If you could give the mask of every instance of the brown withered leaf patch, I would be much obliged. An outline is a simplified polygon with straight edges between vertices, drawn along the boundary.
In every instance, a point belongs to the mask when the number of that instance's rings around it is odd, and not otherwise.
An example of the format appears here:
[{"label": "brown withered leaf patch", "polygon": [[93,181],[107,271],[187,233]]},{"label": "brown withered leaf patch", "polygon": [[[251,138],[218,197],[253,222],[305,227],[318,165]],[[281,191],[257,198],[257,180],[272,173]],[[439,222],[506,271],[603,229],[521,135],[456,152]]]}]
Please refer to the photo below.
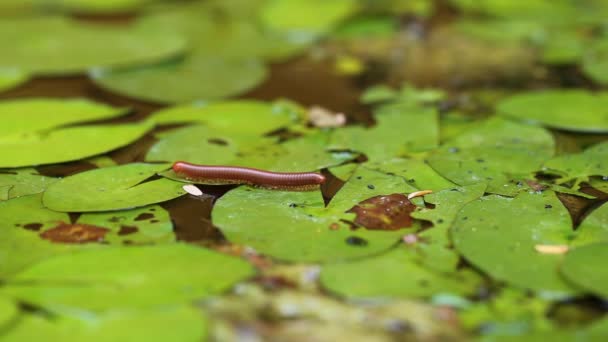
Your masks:
[{"label": "brown withered leaf patch", "polygon": [[58,243],[66,243],[79,244],[96,242],[100,242],[104,240],[105,236],[110,230],[106,228],[84,224],[70,224],[61,222],[55,227],[47,230],[39,235],[44,239]]},{"label": "brown withered leaf patch", "polygon": [[356,213],[355,223],[360,226],[373,230],[397,230],[402,228],[411,227],[413,220],[410,215],[416,207],[404,194],[392,194],[390,195],[382,195],[373,197],[361,202],[348,211],[350,213]]}]

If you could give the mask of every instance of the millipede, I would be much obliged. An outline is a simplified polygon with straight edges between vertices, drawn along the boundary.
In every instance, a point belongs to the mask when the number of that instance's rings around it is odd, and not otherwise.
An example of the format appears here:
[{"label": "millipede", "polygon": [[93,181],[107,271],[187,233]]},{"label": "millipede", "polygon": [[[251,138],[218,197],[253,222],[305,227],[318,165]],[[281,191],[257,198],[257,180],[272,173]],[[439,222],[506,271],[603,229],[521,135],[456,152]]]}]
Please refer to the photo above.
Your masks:
[{"label": "millipede", "polygon": [[272,189],[302,191],[313,190],[325,182],[326,178],[323,174],[312,172],[296,172],[292,173],[267,171],[253,168],[232,166],[199,165],[181,161],[173,163],[172,170],[179,176],[187,180],[194,182],[201,182],[207,184],[244,184]]}]

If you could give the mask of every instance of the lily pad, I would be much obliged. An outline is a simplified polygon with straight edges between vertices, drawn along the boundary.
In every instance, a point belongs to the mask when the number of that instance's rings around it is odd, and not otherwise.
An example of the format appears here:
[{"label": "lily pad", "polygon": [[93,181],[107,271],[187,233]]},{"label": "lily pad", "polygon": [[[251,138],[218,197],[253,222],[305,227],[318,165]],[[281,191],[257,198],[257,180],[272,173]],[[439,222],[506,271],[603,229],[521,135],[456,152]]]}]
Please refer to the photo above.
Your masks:
[{"label": "lily pad", "polygon": [[15,168],[27,166],[59,163],[77,160],[107,152],[128,145],[141,137],[152,127],[147,124],[127,124],[123,125],[103,125],[65,128],[53,130],[49,132],[40,132],[23,135],[0,138],[0,168]]},{"label": "lily pad", "polygon": [[116,310],[101,314],[95,314],[80,315],[73,313],[67,313],[50,318],[36,313],[24,314],[16,325],[4,332],[3,338],[9,341],[30,341],[43,340],[66,341],[98,341],[102,342],[123,341],[166,341],[172,339],[178,339],[182,341],[201,341],[206,335],[207,326],[205,318],[200,311],[188,306],[182,306],[173,308],[143,311],[129,310]]},{"label": "lily pad", "polygon": [[592,244],[576,248],[568,253],[565,258],[561,267],[562,274],[571,282],[584,289],[603,298],[608,298],[608,273],[605,267],[604,261],[608,258],[608,242]]},{"label": "lily pad", "polygon": [[497,106],[497,111],[502,115],[507,116],[527,122],[538,124],[553,128],[576,131],[599,133],[608,132],[608,93],[592,93],[585,90],[547,90],[538,92],[533,92],[516,95],[501,101]]},{"label": "lily pad", "polygon": [[345,152],[332,152],[326,151],[327,134],[321,132],[290,140],[281,144],[277,143],[275,138],[270,138],[230,131],[222,131],[205,126],[193,126],[180,129],[170,133],[150,149],[146,157],[146,161],[176,161],[181,160],[203,165],[225,165],[250,167],[274,171],[291,172],[299,172],[312,171],[340,164],[354,158],[354,154]]},{"label": "lily pad", "polygon": [[592,44],[587,53],[583,59],[582,68],[585,74],[598,83],[604,85],[608,84],[608,64],[607,60],[608,52],[608,39],[603,39]]},{"label": "lily pad", "polygon": [[578,293],[557,272],[563,256],[554,254],[543,254],[536,251],[535,245],[565,245],[574,237],[574,233],[569,213],[552,191],[545,191],[541,193],[531,192],[524,192],[513,198],[507,198],[494,195],[481,198],[466,205],[457,216],[451,231],[453,242],[457,250],[471,263],[496,279],[523,288],[551,296],[563,296]]},{"label": "lily pad", "polygon": [[0,203],[0,215],[5,218],[0,224],[0,279],[21,270],[29,265],[52,256],[64,253],[70,253],[84,249],[102,248],[115,243],[134,244],[170,243],[175,241],[170,217],[168,212],[158,206],[150,206],[134,210],[103,213],[90,213],[81,215],[76,222],[70,223],[70,217],[66,214],[53,211],[46,208],[42,205],[42,195],[25,196]]},{"label": "lily pad", "polygon": [[590,176],[608,176],[608,142],[603,142],[590,147],[581,153],[558,156],[546,162],[543,167],[543,171],[561,176],[557,181],[559,183],[566,183],[571,181],[575,181],[574,187],[576,188],[581,182],[588,181]]},{"label": "lily pad", "polygon": [[266,102],[251,100],[235,100],[222,102],[204,103],[196,103],[168,108],[154,113],[149,119],[159,125],[186,123],[200,123],[211,128],[226,132],[238,132],[262,135],[288,126],[302,120],[304,109],[295,104],[283,101],[271,102]]},{"label": "lily pad", "polygon": [[304,37],[310,36],[311,38],[315,36],[329,31],[343,20],[354,13],[357,8],[357,2],[352,0],[336,0],[332,1],[314,0],[270,0],[261,10],[260,19],[266,26],[274,30],[279,31],[296,33]]},{"label": "lily pad", "polygon": [[0,202],[0,215],[4,218],[0,222],[0,279],[3,279],[31,264],[56,254],[68,252],[74,249],[67,245],[53,244],[40,238],[37,230],[53,228],[59,222],[69,222],[69,216],[64,213],[54,212],[43,207],[41,200],[41,195],[30,195],[6,201]]},{"label": "lily pad", "polygon": [[0,68],[0,92],[8,90],[24,83],[29,80],[29,75],[22,71],[17,69],[4,68]]},{"label": "lily pad", "polygon": [[130,245],[138,244],[169,243],[176,241],[175,235],[173,231],[173,225],[169,213],[161,207],[157,205],[151,205],[145,207],[129,210],[99,213],[87,213],[80,216],[77,221],[78,225],[85,224],[105,228],[114,233],[106,235],[104,241],[110,243],[122,243]]},{"label": "lily pad", "polygon": [[19,312],[18,307],[16,302],[9,298],[5,297],[0,297],[0,329],[4,330],[9,323],[17,316]]},{"label": "lily pad", "polygon": [[223,292],[237,282],[253,275],[253,268],[245,261],[197,247],[181,244],[172,244],[147,247],[117,248],[110,247],[92,251],[83,251],[73,255],[59,256],[42,261],[8,279],[0,292],[24,302],[43,307],[49,310],[82,309],[99,311],[122,308],[151,308],[169,305],[182,304]]},{"label": "lily pad", "polygon": [[380,108],[375,117],[377,122],[374,127],[368,128],[354,126],[336,129],[331,137],[329,148],[337,150],[349,150],[364,153],[370,161],[380,161],[401,156],[408,152],[419,152],[435,148],[439,143],[438,120],[438,113],[432,108],[427,108],[405,104],[391,104]]},{"label": "lily pad", "polygon": [[44,191],[50,184],[54,183],[58,179],[39,175],[35,169],[28,168],[26,169],[4,170],[0,170],[0,188],[6,188],[6,193],[4,195],[0,193],[0,201],[27,195],[36,194]]},{"label": "lily pad", "polygon": [[73,124],[114,118],[126,114],[127,110],[124,108],[117,108],[83,99],[63,99],[41,98],[29,98],[25,99],[7,100],[0,102],[0,111],[2,115],[0,118],[0,137],[31,132],[36,132]]},{"label": "lily pad", "polygon": [[417,234],[418,242],[412,246],[418,255],[417,260],[420,264],[433,270],[447,273],[456,271],[460,258],[458,254],[454,249],[450,236],[450,229],[460,210],[469,203],[481,197],[484,193],[486,185],[482,183],[478,184],[445,190],[425,196],[425,202],[435,205],[434,209],[422,208],[416,212],[412,213],[412,217],[421,220],[429,221],[433,223],[433,227]]},{"label": "lily pad", "polygon": [[399,247],[382,255],[369,258],[362,260],[345,263],[329,264],[324,266],[321,275],[321,281],[324,287],[331,291],[348,298],[397,298],[428,297],[438,294],[473,294],[480,278],[469,272],[451,275],[436,273],[416,263],[409,252],[403,247]]},{"label": "lily pad", "polygon": [[517,185],[519,180],[531,178],[532,174],[539,169],[544,162],[552,157],[554,152],[554,144],[552,136],[542,128],[520,124],[499,118],[491,118],[462,134],[444,143],[442,147],[432,152],[428,158],[429,165],[444,177],[459,185],[467,185],[479,183],[487,183],[489,192],[511,196],[516,194],[523,188]]},{"label": "lily pad", "polygon": [[365,167],[370,169],[375,170],[392,175],[396,175],[402,177],[411,185],[418,189],[438,191],[444,189],[455,187],[455,184],[442,177],[425,162],[418,159],[393,158],[377,162],[369,162],[364,164]]},{"label": "lily pad", "polygon": [[180,103],[198,100],[215,100],[241,94],[255,87],[267,77],[267,70],[264,64],[256,59],[247,58],[229,59],[198,54],[188,55],[185,59],[174,60],[152,66],[115,70],[97,70],[91,74],[93,81],[102,88],[130,97],[160,103]]},{"label": "lily pad", "polygon": [[169,164],[152,164],[134,163],[125,165],[92,170],[64,178],[50,186],[44,194],[43,201],[44,205],[50,209],[62,212],[83,212],[116,210],[139,207],[150,204],[164,202],[186,194],[180,183],[166,179],[162,179],[146,181],[147,179],[168,168]]},{"label": "lily pad", "polygon": [[0,55],[0,68],[16,68],[29,73],[40,75],[74,74],[82,72],[94,67],[113,67],[146,63],[154,63],[179,54],[185,49],[185,41],[178,35],[169,33],[149,32],[132,28],[114,28],[106,26],[79,23],[58,17],[19,19],[4,20],[0,28],[0,40],[12,42],[11,49]]},{"label": "lily pad", "polygon": [[218,200],[212,212],[212,219],[230,242],[252,247],[261,253],[283,260],[305,262],[324,262],[350,259],[377,254],[390,248],[410,229],[385,231],[360,228],[355,230],[351,229],[351,225],[342,220],[353,221],[355,215],[345,213],[360,202],[375,196],[416,191],[400,177],[390,176],[375,171],[359,168],[326,207],[320,192],[286,192],[240,187],[231,191]]}]

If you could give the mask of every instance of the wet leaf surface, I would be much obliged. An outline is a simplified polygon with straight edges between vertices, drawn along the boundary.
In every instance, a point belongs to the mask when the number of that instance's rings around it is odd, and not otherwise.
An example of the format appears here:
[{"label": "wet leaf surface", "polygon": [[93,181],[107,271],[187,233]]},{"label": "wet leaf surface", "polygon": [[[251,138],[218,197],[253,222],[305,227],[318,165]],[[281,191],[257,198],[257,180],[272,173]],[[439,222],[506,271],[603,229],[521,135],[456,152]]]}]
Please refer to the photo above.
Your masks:
[{"label": "wet leaf surface", "polygon": [[24,99],[4,101],[0,104],[0,111],[2,115],[0,118],[0,137],[6,138],[15,135],[47,131],[51,129],[74,124],[107,119],[111,119],[128,113],[125,108],[116,108],[111,106],[82,99],[75,99],[71,100],[46,98],[30,98]]},{"label": "wet leaf surface", "polygon": [[[350,150],[365,154],[367,158],[373,161],[380,161],[401,156],[408,152],[416,152],[428,150],[438,146],[438,119],[436,111],[431,108],[426,108],[405,104],[395,104],[382,107],[377,111],[375,126],[369,128],[358,126],[345,127],[334,131],[329,144],[329,148],[339,150]],[[387,140],[391,143],[386,144]]]},{"label": "wet leaf surface", "polygon": [[540,169],[541,164],[553,156],[554,143],[550,134],[543,129],[524,125],[498,118],[491,118],[458,136],[446,142],[438,149],[432,152],[428,159],[429,165],[441,175],[459,185],[467,185],[479,183],[484,183],[488,184],[487,192],[511,196],[522,190],[522,185],[518,186],[518,182],[523,179],[530,178],[533,172]]},{"label": "wet leaf surface", "polygon": [[53,184],[44,194],[43,201],[45,206],[56,211],[75,212],[107,211],[133,208],[166,201],[184,195],[185,191],[181,187],[180,183],[167,179],[147,180],[159,172],[167,169],[171,165],[165,164],[154,164],[134,163],[132,164],[105,168],[88,171],[65,178]]},{"label": "wet leaf surface", "polygon": [[331,152],[326,150],[327,134],[321,132],[290,140],[280,144],[272,137],[262,137],[252,134],[229,131],[223,131],[205,126],[190,126],[168,133],[157,144],[152,147],[146,156],[146,161],[175,161],[182,160],[197,164],[210,165],[226,165],[250,167],[273,171],[295,172],[300,171],[312,171],[340,164],[354,158],[354,154],[343,152]]},{"label": "wet leaf surface", "polygon": [[245,100],[237,100],[209,103],[196,103],[189,105],[177,106],[156,112],[148,118],[158,125],[190,123],[201,123],[208,127],[221,131],[239,133],[245,135],[266,134],[296,123],[302,119],[303,109],[294,103],[278,101],[271,103],[261,101]]},{"label": "wet leaf surface", "polygon": [[0,67],[17,68],[34,74],[51,75],[80,73],[95,67],[109,67],[122,66],[143,63],[153,63],[181,53],[185,47],[185,41],[180,36],[168,33],[150,32],[134,29],[119,29],[97,25],[79,23],[58,17],[51,17],[42,19],[14,19],[6,20],[1,24],[2,40],[13,42],[12,48],[0,56]]},{"label": "wet leaf surface", "polygon": [[123,310],[116,310],[101,314],[88,314],[67,313],[49,318],[43,315],[31,314],[23,314],[17,323],[5,332],[4,336],[7,340],[22,341],[46,339],[67,341],[90,340],[103,341],[132,340],[165,341],[174,337],[184,341],[200,341],[206,334],[206,327],[205,320],[199,311],[191,307],[182,306],[151,311]]},{"label": "wet leaf surface", "polygon": [[184,59],[174,60],[156,65],[131,69],[109,70],[96,70],[92,75],[93,81],[102,88],[134,98],[157,103],[180,103],[198,100],[214,100],[239,95],[253,88],[264,80],[267,76],[267,70],[263,63],[255,59],[228,59],[199,55],[193,55]]},{"label": "wet leaf surface", "polygon": [[554,128],[577,131],[601,133],[608,131],[608,113],[606,109],[608,102],[608,94],[602,93],[593,93],[583,90],[547,90],[545,91],[519,94],[505,100],[498,104],[497,109],[500,114],[534,124],[538,124]]},{"label": "wet leaf surface", "polygon": [[455,247],[468,261],[493,277],[522,288],[530,289],[542,294],[562,296],[574,294],[578,292],[561,277],[557,271],[563,257],[559,255],[541,254],[535,251],[534,245],[566,245],[574,236],[570,215],[552,191],[546,191],[541,193],[523,192],[513,199],[497,196],[490,196],[479,199],[466,205],[456,218],[451,231]]},{"label": "wet leaf surface", "polygon": [[0,138],[0,168],[13,168],[36,165],[61,163],[81,159],[108,152],[127,145],[142,137],[151,127],[147,124],[127,124],[123,125],[100,125],[64,128],[53,130],[49,132],[40,132],[23,135]]},{"label": "wet leaf surface", "polygon": [[603,298],[608,298],[608,273],[605,268],[604,262],[608,256],[608,242],[591,244],[575,248],[566,255],[561,266],[561,271],[568,281],[590,292]]},{"label": "wet leaf surface", "polygon": [[353,262],[324,265],[321,275],[321,282],[328,290],[349,298],[394,298],[427,297],[442,293],[455,294],[472,294],[480,278],[469,271],[464,271],[457,274],[448,275],[435,272],[417,264],[409,251],[401,246],[384,254]]},{"label": "wet leaf surface", "polygon": [[415,244],[413,247],[418,255],[417,261],[422,265],[436,271],[443,272],[452,272],[456,271],[460,259],[459,255],[454,249],[450,235],[450,229],[460,210],[469,203],[481,197],[484,193],[486,187],[483,183],[459,188],[453,188],[425,196],[425,201],[434,205],[434,209],[423,208],[413,213],[412,217],[416,219],[430,221],[434,226],[417,234],[417,238],[420,242]]},{"label": "wet leaf surface", "polygon": [[543,167],[543,172],[554,174],[560,176],[558,182],[563,184],[574,180],[574,190],[582,182],[588,181],[591,176],[604,176],[608,175],[608,164],[605,163],[608,159],[608,142],[592,145],[582,152],[577,154],[569,154],[558,156],[546,162]]},{"label": "wet leaf surface", "polygon": [[38,174],[36,170],[31,168],[22,168],[24,169],[4,170],[5,171],[0,170],[0,188],[7,189],[4,194],[0,193],[0,201],[43,192],[50,185],[58,180],[55,178],[42,176]]},{"label": "wet leaf surface", "polygon": [[180,244],[172,244],[163,246],[127,248],[123,247],[114,248],[110,247],[92,251],[83,251],[73,255],[59,256],[42,261],[9,278],[0,292],[16,299],[54,311],[77,309],[83,309],[100,311],[121,308],[151,308],[186,303],[225,291],[235,283],[252,275],[253,271],[252,267],[244,261],[197,247]]},{"label": "wet leaf surface", "polygon": [[345,212],[361,201],[375,196],[401,192],[407,193],[415,190],[401,178],[359,168],[326,208],[319,192],[281,192],[243,187],[233,190],[218,200],[212,214],[213,221],[230,241],[251,246],[259,252],[284,260],[305,262],[320,261],[334,261],[372,255],[386,250],[395,244],[404,233],[400,230],[394,231],[375,231],[362,228],[352,229],[348,221],[354,220],[354,215]]}]

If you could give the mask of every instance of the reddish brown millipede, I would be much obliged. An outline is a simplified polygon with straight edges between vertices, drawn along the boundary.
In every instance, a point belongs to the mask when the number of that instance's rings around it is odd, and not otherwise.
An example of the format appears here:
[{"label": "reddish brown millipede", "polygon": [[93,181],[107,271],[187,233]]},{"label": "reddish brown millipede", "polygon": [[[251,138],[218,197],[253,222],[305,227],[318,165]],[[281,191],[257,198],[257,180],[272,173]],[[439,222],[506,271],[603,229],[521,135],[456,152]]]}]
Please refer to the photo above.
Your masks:
[{"label": "reddish brown millipede", "polygon": [[325,178],[322,174],[311,172],[285,173],[266,171],[252,168],[231,166],[220,166],[200,165],[179,161],[174,163],[172,169],[179,176],[194,182],[200,181],[206,184],[246,184],[268,188],[276,189],[295,190],[313,190],[325,182]]}]

